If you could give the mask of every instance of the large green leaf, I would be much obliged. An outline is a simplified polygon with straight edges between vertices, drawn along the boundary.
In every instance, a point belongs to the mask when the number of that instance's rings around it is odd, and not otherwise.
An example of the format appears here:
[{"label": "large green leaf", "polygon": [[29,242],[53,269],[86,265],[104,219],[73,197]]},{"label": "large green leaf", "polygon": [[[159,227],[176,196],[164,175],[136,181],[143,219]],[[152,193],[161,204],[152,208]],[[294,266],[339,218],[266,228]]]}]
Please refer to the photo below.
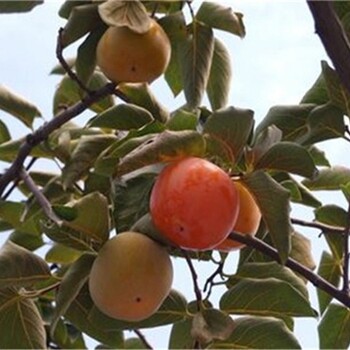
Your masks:
[{"label": "large green leaf", "polygon": [[302,181],[303,185],[304,185],[311,190],[315,191],[316,190],[340,190],[340,185],[345,185],[350,182],[350,169],[346,167],[342,166],[335,166],[328,168],[324,168],[319,171],[317,176],[312,179],[306,179]]},{"label": "large green leaf", "polygon": [[119,104],[110,108],[98,115],[89,122],[89,127],[97,127],[113,129],[122,130],[127,130],[136,129],[140,128],[153,120],[151,113],[146,109],[133,104]]},{"label": "large green leaf", "polygon": [[190,108],[196,108],[201,104],[202,98],[208,82],[214,49],[214,38],[212,29],[200,22],[194,21],[192,24],[192,32],[185,41],[181,43],[180,50],[180,58],[182,77],[184,84],[184,91],[187,103]]},{"label": "large green leaf", "polygon": [[[325,251],[322,254],[321,259],[317,273],[320,276],[325,279],[329,282],[336,287],[338,287],[341,278],[342,270],[342,266],[341,261],[335,259],[332,255]],[[320,312],[322,315],[331,302],[333,298],[331,295],[325,292],[320,289],[317,289],[317,293],[319,305]]]},{"label": "large green leaf", "polygon": [[292,240],[292,248],[290,253],[290,257],[311,270],[315,270],[316,264],[313,258],[312,253],[311,244],[311,240],[306,237],[298,232],[294,232],[291,238]]},{"label": "large green leaf", "polygon": [[35,7],[44,3],[44,1],[42,0],[19,0],[15,1],[11,0],[3,0],[1,1],[0,2],[0,13],[17,13],[28,12],[35,8]]},{"label": "large green leaf", "polygon": [[13,92],[4,86],[0,84],[0,109],[8,113],[16,118],[29,127],[32,127],[34,119],[41,116],[41,113],[36,106],[31,103],[25,99],[21,96]]},{"label": "large green leaf", "polygon": [[226,107],[228,101],[230,89],[231,77],[231,63],[229,53],[226,48],[224,44],[219,40],[215,37],[214,46],[214,50],[211,68],[207,86],[207,93],[212,109],[215,110]]},{"label": "large green leaf", "polygon": [[315,317],[316,313],[312,308],[307,298],[297,290],[289,283],[275,278],[255,279],[257,278],[246,278],[240,280],[236,283],[226,292],[222,296],[220,302],[220,309],[231,314],[247,314],[265,316],[271,316],[279,318],[290,317]]},{"label": "large green leaf", "polygon": [[198,121],[198,115],[192,112],[187,111],[186,109],[180,108],[173,112],[170,119],[169,120],[166,124],[166,128],[169,130],[175,131],[188,130],[195,130],[197,129]]},{"label": "large green leaf", "polygon": [[309,103],[320,105],[327,103],[329,100],[328,94],[324,77],[322,73],[320,75],[312,86],[305,94],[302,99],[300,103],[302,104]]},{"label": "large green leaf", "polygon": [[230,337],[223,341],[216,341],[209,347],[215,349],[301,349],[301,347],[294,335],[287,327],[283,321],[275,319],[271,317],[241,317],[235,320],[235,328]]},{"label": "large green leaf", "polygon": [[102,151],[112,144],[116,139],[115,135],[109,134],[103,135],[83,136],[79,139],[78,143],[71,155],[70,159],[67,163],[62,170],[62,182],[65,189],[69,188],[74,185],[74,183],[82,178],[89,170],[93,165],[95,161]]},{"label": "large green leaf", "polygon": [[46,349],[46,334],[42,320],[38,310],[33,300],[26,298],[14,288],[0,288],[0,327],[1,331],[0,344],[0,349]]},{"label": "large green leaf", "polygon": [[204,135],[208,135],[207,140],[209,153],[217,154],[221,154],[227,161],[231,161],[233,164],[238,159],[251,134],[254,122],[253,115],[253,111],[246,109],[242,109],[233,107],[229,107],[217,111],[210,115],[206,121],[203,129]]},{"label": "large green leaf", "polygon": [[0,250],[0,287],[11,287],[15,286],[20,287],[30,286],[36,282],[48,280],[47,279],[51,276],[49,267],[45,261],[37,255],[26,249],[21,247],[14,243],[7,241]]},{"label": "large green leaf", "polygon": [[204,1],[198,11],[196,15],[197,20],[205,23],[209,26],[215,28],[226,31],[233,34],[237,35],[242,38],[245,36],[245,28],[243,22],[243,14],[237,12],[233,12],[231,7],[226,7],[218,3]]},{"label": "large green leaf", "polygon": [[320,344],[320,349],[348,349],[350,344],[350,310],[342,305],[334,304],[330,304],[321,321],[318,327],[318,331]]},{"label": "large green leaf", "polygon": [[145,166],[161,162],[165,162],[182,158],[186,156],[203,156],[205,151],[205,142],[203,137],[199,132],[188,130],[175,132],[171,131],[165,131],[142,144],[120,160],[117,170],[118,175],[122,175],[132,171],[136,170]]},{"label": "large green leaf", "polygon": [[63,278],[55,298],[55,306],[54,313],[52,317],[51,326],[51,332],[53,335],[61,315],[62,317],[68,309],[70,305],[75,299],[86,282],[89,276],[90,270],[95,258],[95,256],[91,254],[83,254],[77,261],[71,265],[65,274]]},{"label": "large green leaf", "polygon": [[274,144],[257,162],[255,165],[255,169],[280,170],[311,178],[317,173],[317,169],[312,158],[307,150],[303,147],[295,143],[289,142],[280,142]]},{"label": "large green leaf", "polygon": [[126,181],[119,181],[115,183],[114,190],[114,196],[113,200],[114,204],[114,209],[113,213],[116,227],[118,232],[128,231],[142,216],[148,212],[149,208],[149,197],[154,181],[156,174],[148,173],[141,174]]},{"label": "large green leaf", "polygon": [[293,231],[290,221],[289,215],[290,211],[289,192],[282,186],[275,181],[272,177],[260,170],[252,173],[242,179],[253,195],[258,205],[268,229],[274,244],[279,253],[282,262],[287,260],[291,247],[291,235]]},{"label": "large green leaf", "polygon": [[191,319],[187,319],[174,323],[171,329],[171,331],[169,339],[169,349],[193,349],[194,343],[195,341],[191,335],[192,323],[192,319],[190,318]]},{"label": "large green leaf", "polygon": [[285,282],[290,284],[294,289],[298,291],[306,298],[308,298],[308,292],[306,287],[302,280],[291,270],[288,268],[275,262],[268,262],[264,263],[262,262],[260,263],[245,263],[239,267],[236,274],[232,275],[228,281],[228,286],[232,286],[239,280],[246,278],[264,279],[269,278],[274,278]]}]

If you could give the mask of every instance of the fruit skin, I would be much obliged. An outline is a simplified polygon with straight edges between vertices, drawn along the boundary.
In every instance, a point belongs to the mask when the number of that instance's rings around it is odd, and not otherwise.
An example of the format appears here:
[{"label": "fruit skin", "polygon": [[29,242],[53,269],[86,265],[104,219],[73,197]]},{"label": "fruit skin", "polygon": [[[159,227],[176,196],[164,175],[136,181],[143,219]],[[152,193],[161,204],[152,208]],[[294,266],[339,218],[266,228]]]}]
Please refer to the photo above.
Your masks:
[{"label": "fruit skin", "polygon": [[225,239],[230,232],[236,221],[239,210],[239,196],[229,176],[219,167],[204,159],[193,157],[189,157],[174,162],[164,168],[158,177],[151,192],[150,203],[150,211],[154,224],[160,232],[177,246],[192,250],[210,250]]},{"label": "fruit skin", "polygon": [[92,266],[89,279],[89,288],[91,297],[98,309],[110,317],[127,321],[139,321],[147,318],[156,312],[169,293],[172,284],[173,276],[173,267],[169,256],[165,248],[146,236],[140,233],[128,231],[115,236],[104,244]]},{"label": "fruit skin", "polygon": [[[235,186],[238,191],[240,199],[240,211],[236,222],[233,227],[233,231],[247,235],[254,236],[258,229],[260,223],[261,217],[261,213],[259,208],[254,198],[247,188],[240,182],[236,180]],[[239,249],[245,246],[245,245],[239,242],[227,238],[215,249],[228,252],[230,251]]]},{"label": "fruit skin", "polygon": [[164,73],[170,60],[171,52],[170,42],[166,34],[160,25],[155,20],[151,20],[150,30],[142,34],[137,33],[125,26],[121,27],[109,27],[102,36],[97,46],[96,55],[97,64],[105,75],[112,81],[116,83],[125,82],[129,82],[133,83],[140,82],[146,82],[150,83]]}]

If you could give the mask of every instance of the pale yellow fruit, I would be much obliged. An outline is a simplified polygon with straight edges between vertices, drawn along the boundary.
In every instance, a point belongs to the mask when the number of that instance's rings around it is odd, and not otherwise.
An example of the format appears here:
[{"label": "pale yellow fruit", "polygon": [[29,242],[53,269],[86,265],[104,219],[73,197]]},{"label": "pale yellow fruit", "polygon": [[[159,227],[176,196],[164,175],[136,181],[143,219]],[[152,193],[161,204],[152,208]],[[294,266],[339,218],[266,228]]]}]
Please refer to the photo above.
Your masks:
[{"label": "pale yellow fruit", "polygon": [[90,273],[89,284],[89,288],[91,297],[98,309],[108,316],[118,319],[128,321],[139,321],[149,317],[156,312],[169,293],[172,284],[173,276],[173,270],[171,260],[165,248],[146,236],[142,234],[134,232],[125,232],[117,235],[105,243],[99,252],[98,256],[94,262]]},{"label": "pale yellow fruit", "polygon": [[117,83],[124,82],[136,83],[139,82],[146,82],[150,83],[164,73],[170,60],[171,50],[170,42],[167,35],[159,24],[155,20],[151,20],[151,24],[150,28],[146,33],[140,34],[133,31],[127,27],[109,27],[99,41],[96,52],[97,64],[105,75],[112,81]]}]

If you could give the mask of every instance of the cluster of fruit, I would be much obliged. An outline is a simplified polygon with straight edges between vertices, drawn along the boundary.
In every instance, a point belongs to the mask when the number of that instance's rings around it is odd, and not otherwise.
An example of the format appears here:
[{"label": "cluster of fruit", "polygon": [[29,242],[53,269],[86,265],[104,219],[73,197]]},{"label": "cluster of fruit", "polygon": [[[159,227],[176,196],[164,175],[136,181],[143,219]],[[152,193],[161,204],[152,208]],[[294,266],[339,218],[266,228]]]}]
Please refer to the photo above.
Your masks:
[{"label": "cluster of fruit", "polygon": [[[215,249],[227,251],[243,247],[240,243],[227,238],[232,230],[251,235],[255,234],[260,221],[260,212],[251,194],[239,181],[232,181],[229,175],[216,165],[204,159],[192,157],[172,162],[163,169],[156,180],[150,196],[150,213],[155,225],[160,232],[177,247],[190,250],[208,250]],[[101,249],[92,267],[89,282],[91,297],[98,308],[106,314],[114,318],[130,321],[137,321],[147,318],[156,312],[168,294],[172,285],[173,273],[172,263],[166,248],[145,235],[135,232],[125,232],[117,235],[108,241]]]}]

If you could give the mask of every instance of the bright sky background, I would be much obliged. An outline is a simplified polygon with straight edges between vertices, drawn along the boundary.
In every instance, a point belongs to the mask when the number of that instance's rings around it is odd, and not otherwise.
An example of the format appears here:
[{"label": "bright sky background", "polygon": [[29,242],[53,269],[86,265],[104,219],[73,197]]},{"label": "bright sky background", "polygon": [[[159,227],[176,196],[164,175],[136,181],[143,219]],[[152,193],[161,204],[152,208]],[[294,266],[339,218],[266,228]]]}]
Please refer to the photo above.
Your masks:
[{"label": "bright sky background", "polygon": [[[278,104],[297,104],[305,92],[313,83],[320,73],[320,61],[327,58],[318,37],[315,33],[312,19],[305,1],[232,0],[218,2],[232,6],[234,10],[243,12],[247,33],[246,38],[242,40],[231,35],[220,33],[220,37],[224,40],[232,56],[233,78],[229,104],[254,110],[257,123],[261,120],[271,106]],[[55,50],[56,38],[59,27],[66,22],[58,17],[57,11],[62,1],[48,0],[44,5],[37,7],[31,14],[0,15],[0,83],[25,97],[38,106],[46,120],[51,119],[52,101],[53,94],[58,81],[57,76],[49,76],[49,72],[56,63]],[[316,320],[304,320],[296,320],[295,332],[304,350],[318,347]],[[192,284],[186,266],[176,260],[175,267],[175,288],[179,289],[189,300],[194,299]],[[163,104],[172,110],[183,104],[183,97],[174,99],[169,90],[162,80],[157,80],[152,88]],[[331,163],[336,164],[344,163],[345,144],[340,141],[320,145],[326,150]],[[167,347],[167,328],[162,332],[158,330],[146,332],[149,342],[156,348]],[[7,123],[11,122],[11,133],[14,139],[29,132],[22,125],[6,114],[0,111],[0,119]],[[313,241],[314,257],[318,263],[324,241],[316,237],[319,232],[300,230]],[[304,208],[296,208],[292,214],[301,218],[313,218]],[[203,276],[203,282],[211,274],[206,265],[198,264],[198,273]],[[313,286],[310,290],[314,309],[318,306]],[[231,256],[231,272],[235,270],[236,256]],[[69,57],[75,54],[74,47],[64,54]],[[322,194],[322,199],[329,203],[332,197]],[[195,0],[193,5],[195,9],[199,7],[200,1]],[[88,119],[85,117],[78,119],[84,122]]]}]

